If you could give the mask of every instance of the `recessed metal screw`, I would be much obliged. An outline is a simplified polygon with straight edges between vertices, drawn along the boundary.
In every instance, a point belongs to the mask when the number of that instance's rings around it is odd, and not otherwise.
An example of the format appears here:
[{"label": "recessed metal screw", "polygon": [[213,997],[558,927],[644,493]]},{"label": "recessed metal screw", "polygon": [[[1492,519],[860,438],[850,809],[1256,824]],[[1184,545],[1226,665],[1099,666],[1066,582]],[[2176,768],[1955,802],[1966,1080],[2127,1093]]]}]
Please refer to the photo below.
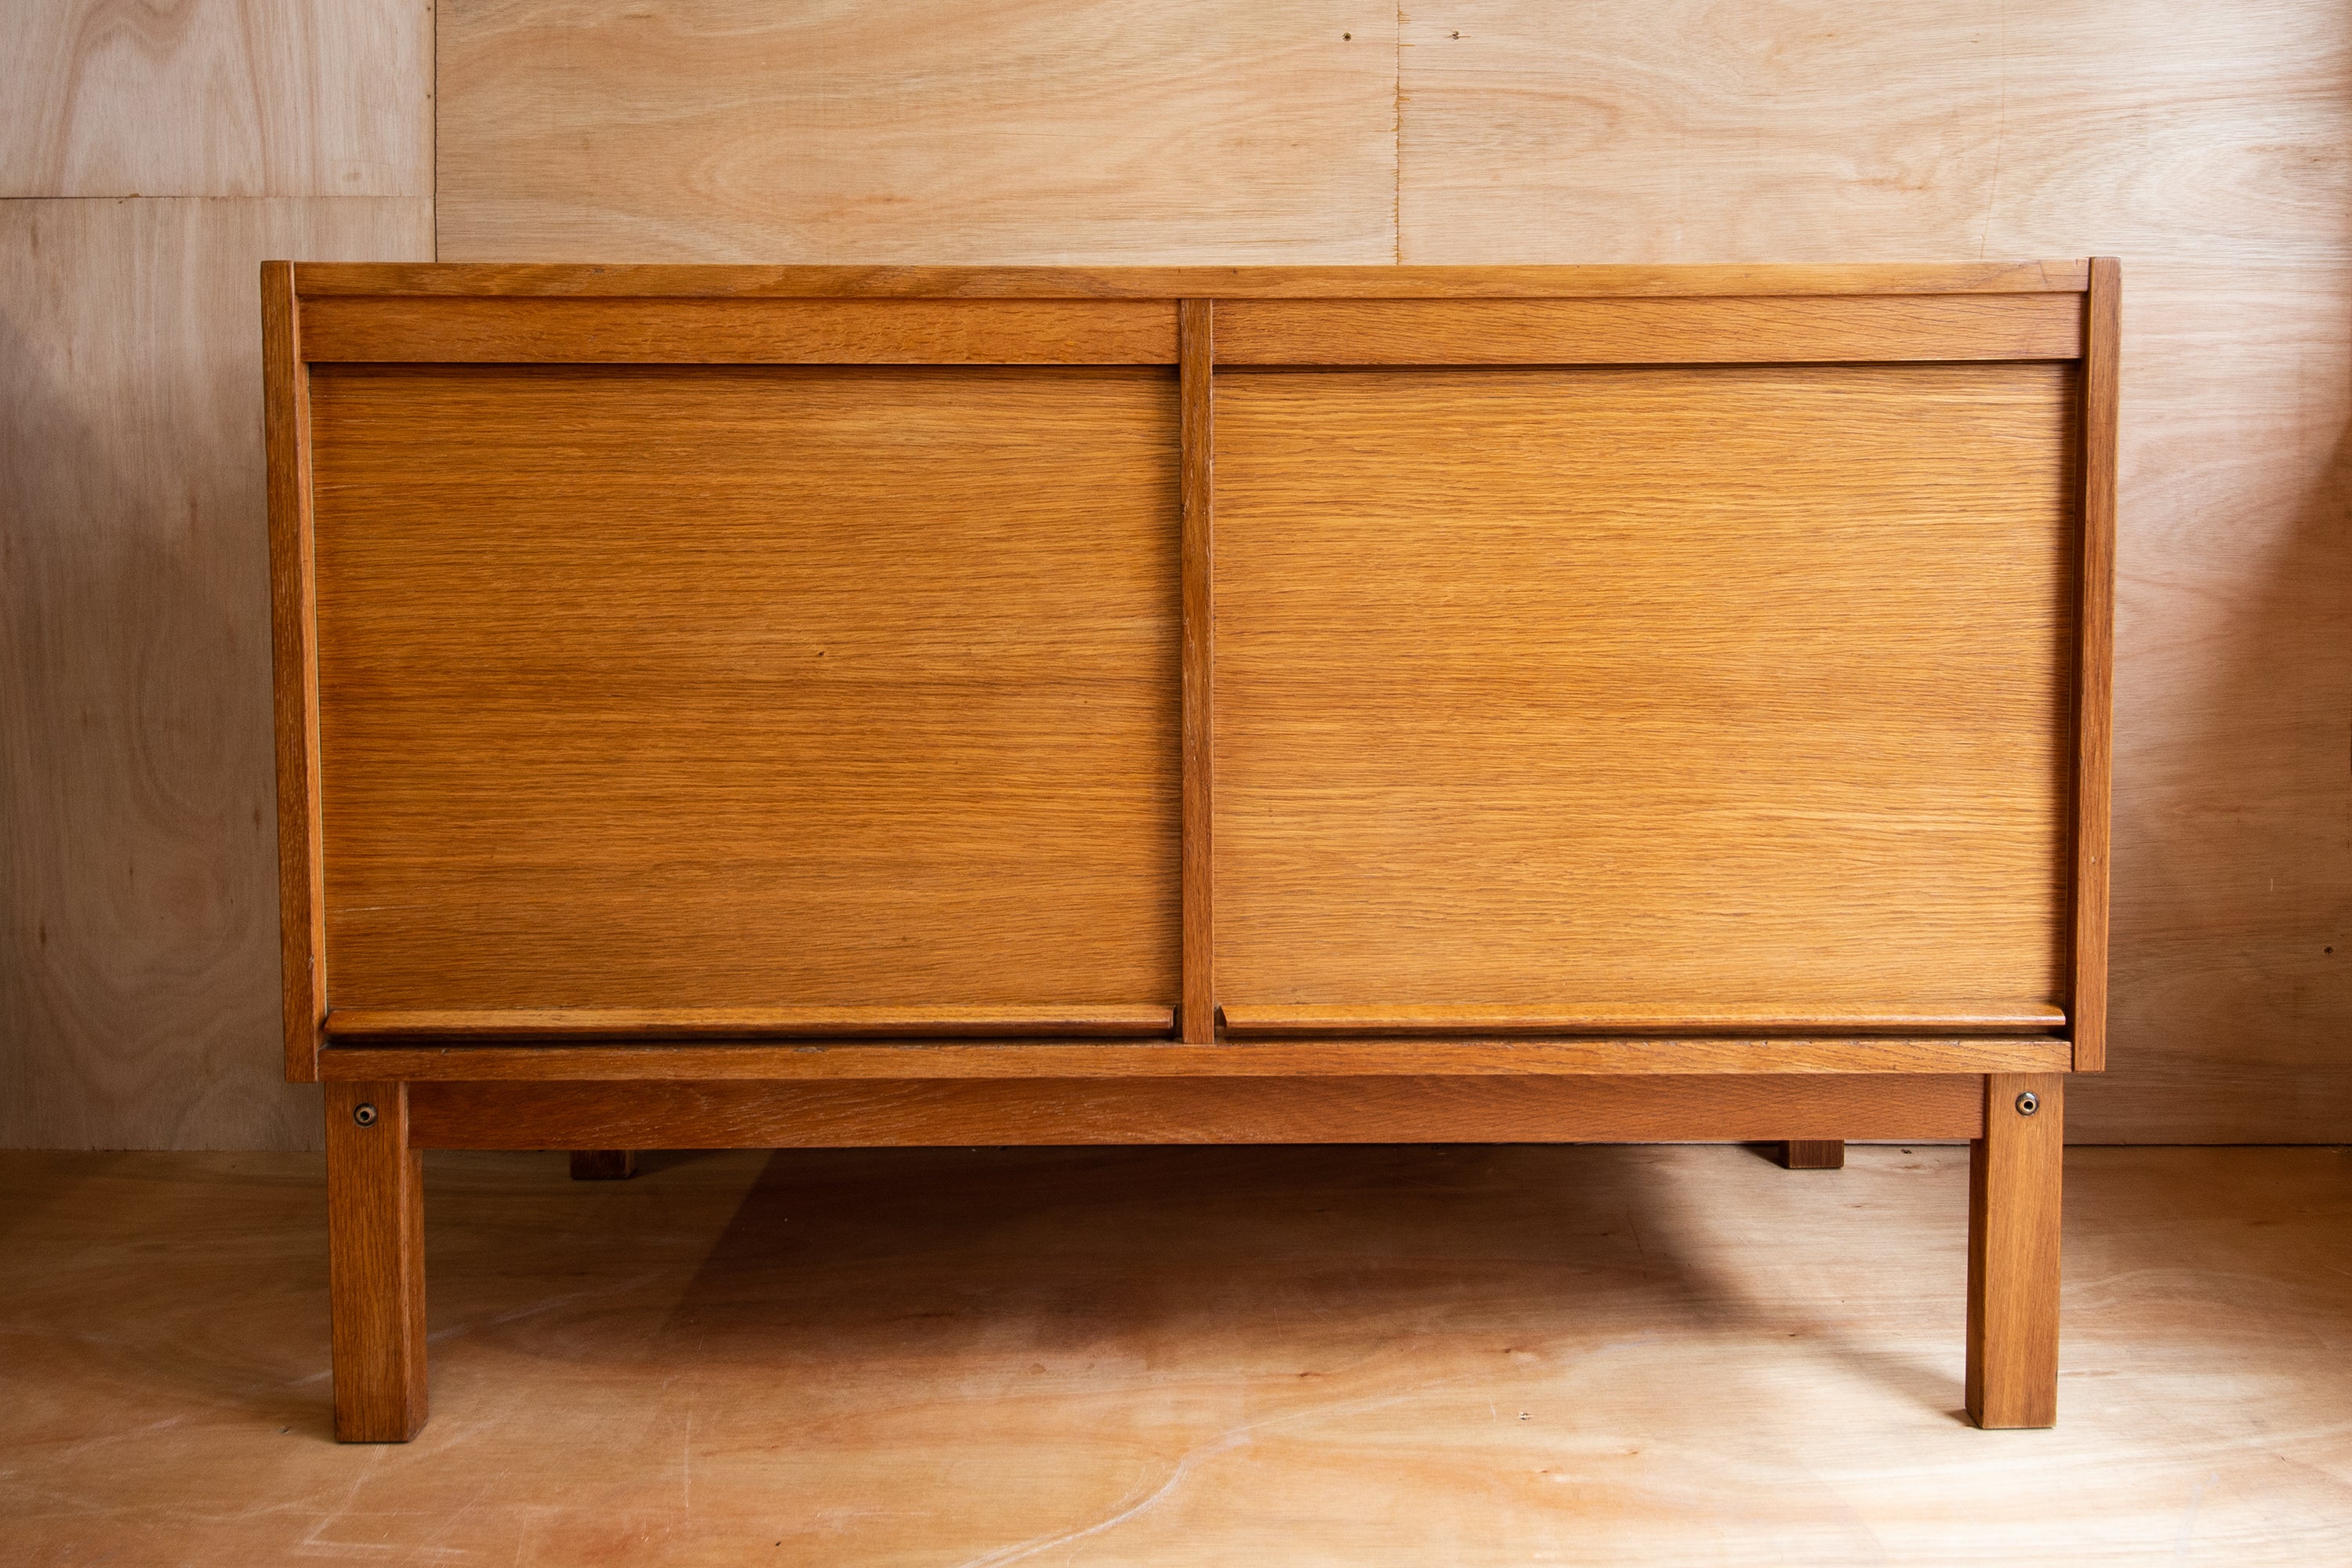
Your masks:
[{"label": "recessed metal screw", "polygon": [[353,1120],[360,1127],[371,1127],[377,1121],[379,1113],[376,1107],[372,1103],[363,1102],[355,1107],[353,1112]]},{"label": "recessed metal screw", "polygon": [[2037,1095],[2032,1091],[2026,1091],[2020,1094],[2016,1101],[2017,1110],[2021,1115],[2032,1116],[2038,1111],[2040,1103]]}]

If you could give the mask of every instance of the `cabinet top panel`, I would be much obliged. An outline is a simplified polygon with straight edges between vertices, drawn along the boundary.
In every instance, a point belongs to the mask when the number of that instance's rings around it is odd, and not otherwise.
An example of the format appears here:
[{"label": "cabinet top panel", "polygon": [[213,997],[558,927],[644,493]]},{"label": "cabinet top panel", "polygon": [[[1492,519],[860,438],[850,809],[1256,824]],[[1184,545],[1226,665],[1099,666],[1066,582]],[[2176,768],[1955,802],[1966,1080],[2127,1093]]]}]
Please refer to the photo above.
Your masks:
[{"label": "cabinet top panel", "polygon": [[2088,289],[2089,261],[2079,259],[1828,265],[1347,266],[1257,267],[989,267],[510,264],[297,264],[295,289],[301,296],[363,295],[1124,299],[1223,298],[1367,299],[1692,297],[2084,293]]}]

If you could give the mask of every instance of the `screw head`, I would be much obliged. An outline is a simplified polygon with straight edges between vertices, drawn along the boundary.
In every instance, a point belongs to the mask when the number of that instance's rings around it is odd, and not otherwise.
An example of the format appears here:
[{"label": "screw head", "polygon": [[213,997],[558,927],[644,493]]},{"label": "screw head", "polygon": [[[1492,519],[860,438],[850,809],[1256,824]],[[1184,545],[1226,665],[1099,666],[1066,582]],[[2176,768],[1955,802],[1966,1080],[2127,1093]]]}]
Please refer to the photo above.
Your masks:
[{"label": "screw head", "polygon": [[2018,1096],[2016,1105],[2019,1114],[2025,1116],[2032,1116],[2038,1111],[2040,1103],[2037,1095],[2032,1091],[2024,1091]]},{"label": "screw head", "polygon": [[353,1112],[353,1121],[361,1127],[371,1127],[376,1123],[379,1114],[376,1107],[372,1103],[363,1102],[355,1107]]}]

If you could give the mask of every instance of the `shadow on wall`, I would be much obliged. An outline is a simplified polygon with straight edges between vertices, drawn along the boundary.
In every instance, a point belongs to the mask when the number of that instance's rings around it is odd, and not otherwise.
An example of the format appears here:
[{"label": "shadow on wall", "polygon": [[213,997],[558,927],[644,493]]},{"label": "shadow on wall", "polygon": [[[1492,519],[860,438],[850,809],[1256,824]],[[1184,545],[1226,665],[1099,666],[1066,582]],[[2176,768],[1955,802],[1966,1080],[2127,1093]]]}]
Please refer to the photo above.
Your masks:
[{"label": "shadow on wall", "polygon": [[5,505],[0,787],[7,869],[0,952],[0,1146],[303,1146],[318,1140],[315,1097],[281,1083],[265,497],[259,421],[257,282],[241,258],[206,258],[173,219],[189,203],[149,203],[128,256],[106,251],[128,203],[12,203],[0,307],[0,504]]},{"label": "shadow on wall", "polygon": [[[2352,527],[2347,527],[2347,415],[2352,415],[2352,275],[2319,268],[2249,269],[2126,262],[2120,510],[2110,1073],[2076,1085],[2069,1126],[2075,1142],[2334,1142],[2352,1130]],[[2220,383],[2244,390],[2231,399],[2203,391]]]}]

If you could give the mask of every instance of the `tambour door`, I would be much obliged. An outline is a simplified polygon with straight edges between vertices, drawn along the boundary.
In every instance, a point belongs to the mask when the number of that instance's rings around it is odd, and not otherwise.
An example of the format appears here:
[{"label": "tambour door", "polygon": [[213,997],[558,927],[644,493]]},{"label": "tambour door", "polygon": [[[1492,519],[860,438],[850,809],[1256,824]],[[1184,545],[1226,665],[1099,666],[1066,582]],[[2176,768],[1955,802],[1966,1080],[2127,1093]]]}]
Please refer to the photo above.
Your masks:
[{"label": "tambour door", "polygon": [[345,1016],[531,1011],[625,1019],[642,1036],[690,1011],[751,1009],[773,1028],[806,1008],[851,1007],[931,1030],[971,1006],[1017,1033],[1092,1005],[1093,1029],[1164,1029],[1177,994],[1176,416],[1173,370],[1161,366],[327,363],[310,368],[320,768],[328,1007]]},{"label": "tambour door", "polygon": [[1730,1021],[2055,1024],[2067,1001],[2070,796],[2079,542],[2077,366],[2062,362],[1220,369],[1215,386],[1216,972],[1228,1019],[1472,1027],[1513,1017],[1607,1018],[1620,1030]]}]

